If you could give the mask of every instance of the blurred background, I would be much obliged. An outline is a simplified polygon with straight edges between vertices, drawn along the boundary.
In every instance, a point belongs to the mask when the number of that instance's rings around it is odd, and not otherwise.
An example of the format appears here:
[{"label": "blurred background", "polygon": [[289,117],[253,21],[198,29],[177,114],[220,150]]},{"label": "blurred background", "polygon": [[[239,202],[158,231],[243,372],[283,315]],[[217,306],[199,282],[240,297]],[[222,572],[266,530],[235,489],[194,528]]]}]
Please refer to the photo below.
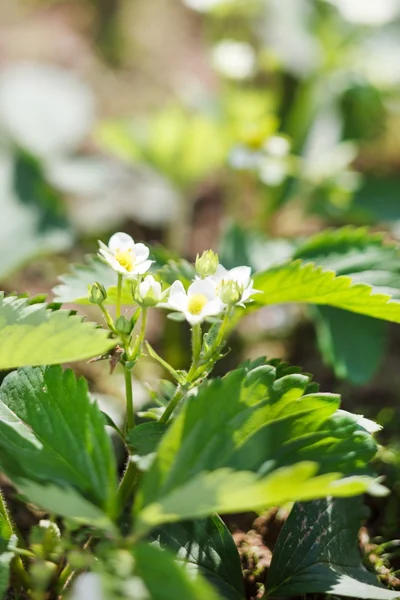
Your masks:
[{"label": "blurred background", "polygon": [[[400,0],[2,0],[0,32],[0,287],[7,292],[49,293],[71,262],[81,262],[115,231],[124,231],[151,244],[160,264],[168,258],[193,260],[197,253],[209,247],[218,250],[226,267],[249,263],[255,272],[292,257],[299,241],[328,227],[368,226],[396,242],[400,237]],[[310,309],[289,305],[263,309],[243,320],[232,340],[232,353],[220,364],[219,373],[247,358],[262,355],[283,358],[313,373],[324,390],[342,392],[344,408],[378,420],[385,428],[378,470],[386,475],[394,492],[377,519],[376,533],[388,540],[398,535],[400,480],[400,409],[399,328],[332,309]],[[154,312],[147,337],[176,368],[186,367],[187,328]],[[98,398],[121,411],[122,381],[118,373],[109,379],[107,364],[80,365]],[[157,379],[165,375],[146,359],[137,366],[137,398],[144,405],[150,401]],[[400,282],[400,259],[390,265],[392,281]],[[91,319],[101,318],[88,308]]]}]

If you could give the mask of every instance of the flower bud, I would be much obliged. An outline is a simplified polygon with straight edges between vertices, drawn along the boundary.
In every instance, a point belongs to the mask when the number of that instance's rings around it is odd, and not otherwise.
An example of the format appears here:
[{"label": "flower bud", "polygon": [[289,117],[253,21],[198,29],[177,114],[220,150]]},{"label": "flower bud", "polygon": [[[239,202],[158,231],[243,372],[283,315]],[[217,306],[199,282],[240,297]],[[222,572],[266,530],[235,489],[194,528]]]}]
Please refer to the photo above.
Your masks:
[{"label": "flower bud", "polygon": [[92,285],[88,285],[88,296],[90,303],[100,305],[105,301],[107,297],[107,293],[105,287],[97,282]]},{"label": "flower bud", "polygon": [[130,332],[131,334],[133,328],[131,320],[128,320],[125,316],[121,315],[117,319],[115,323],[115,328],[117,332],[123,335],[130,335]]},{"label": "flower bud", "polygon": [[161,284],[155,280],[152,275],[148,275],[142,282],[138,284],[135,290],[134,297],[136,302],[141,306],[145,308],[152,307],[156,306],[160,301],[162,296],[162,291]]},{"label": "flower bud", "polygon": [[205,250],[201,256],[197,255],[195,263],[195,268],[198,274],[203,278],[214,275],[216,271],[219,264],[219,258],[217,254],[211,250]]},{"label": "flower bud", "polygon": [[242,297],[243,293],[243,287],[237,281],[233,280],[224,280],[220,283],[219,290],[219,297],[222,302],[228,306],[232,306],[239,302]]}]

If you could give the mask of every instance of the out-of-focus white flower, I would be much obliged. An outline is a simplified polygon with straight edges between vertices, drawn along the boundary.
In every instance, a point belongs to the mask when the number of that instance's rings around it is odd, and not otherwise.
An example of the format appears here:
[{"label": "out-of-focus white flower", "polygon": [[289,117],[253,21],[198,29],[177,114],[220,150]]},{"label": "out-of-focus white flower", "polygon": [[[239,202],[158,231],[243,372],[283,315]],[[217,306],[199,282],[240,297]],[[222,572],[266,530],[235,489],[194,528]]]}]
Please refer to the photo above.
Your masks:
[{"label": "out-of-focus white flower", "polygon": [[138,275],[147,272],[153,261],[148,260],[149,252],[149,248],[145,245],[141,243],[135,243],[131,236],[125,233],[119,232],[111,237],[107,246],[99,240],[100,249],[99,254],[100,258],[110,266],[116,272],[130,278],[134,278]]},{"label": "out-of-focus white flower", "polygon": [[91,130],[94,118],[94,100],[90,91],[73,73],[53,66],[26,62],[8,66],[0,71],[0,125],[7,135],[20,146],[42,157],[51,157],[75,150],[81,145]]},{"label": "out-of-focus white flower", "polygon": [[215,46],[212,52],[212,59],[213,65],[220,74],[228,78],[242,80],[250,77],[255,73],[256,61],[255,52],[250,44],[227,39],[222,41]]},{"label": "out-of-focus white flower", "polygon": [[71,597],[71,600],[104,600],[105,598],[103,593],[103,589],[99,575],[94,573],[82,573],[76,580],[73,585]]},{"label": "out-of-focus white flower", "polygon": [[215,275],[206,278],[213,283],[218,293],[221,288],[224,284],[224,282],[232,281],[237,283],[241,291],[241,295],[236,304],[243,305],[247,301],[251,300],[251,296],[260,292],[257,290],[253,289],[253,281],[251,277],[251,268],[247,266],[240,266],[229,270],[221,265],[218,265]]},{"label": "out-of-focus white flower", "polygon": [[182,312],[186,319],[192,326],[201,323],[207,317],[219,315],[224,309],[224,305],[218,297],[216,286],[208,279],[194,281],[186,292],[183,285],[180,281],[175,281],[170,288],[167,302],[160,305],[178,312]]},{"label": "out-of-focus white flower", "polygon": [[280,158],[265,158],[261,163],[259,169],[259,177],[262,182],[272,187],[276,187],[282,184],[285,179],[287,175],[287,163]]},{"label": "out-of-focus white flower", "polygon": [[377,26],[386,24],[393,20],[396,16],[400,14],[400,5],[398,0],[326,0],[337,7],[343,17],[350,22],[363,25],[373,25]]},{"label": "out-of-focus white flower", "polygon": [[147,275],[143,281],[138,285],[135,291],[135,300],[141,305],[145,307],[152,307],[157,305],[160,301],[162,297],[162,291],[161,284],[157,281],[156,281],[152,275]]},{"label": "out-of-focus white flower", "polygon": [[222,5],[231,3],[231,0],[183,0],[184,4],[189,7],[200,12],[207,12]]},{"label": "out-of-focus white flower", "polygon": [[335,178],[347,170],[358,154],[358,150],[357,145],[351,142],[342,142],[333,147],[325,152],[319,152],[311,151],[307,157],[302,168],[304,178],[316,185],[322,184],[329,179]]},{"label": "out-of-focus white flower", "polygon": [[276,157],[284,157],[288,155],[290,151],[291,146],[289,141],[286,137],[278,135],[274,135],[267,138],[262,148],[271,156]]}]

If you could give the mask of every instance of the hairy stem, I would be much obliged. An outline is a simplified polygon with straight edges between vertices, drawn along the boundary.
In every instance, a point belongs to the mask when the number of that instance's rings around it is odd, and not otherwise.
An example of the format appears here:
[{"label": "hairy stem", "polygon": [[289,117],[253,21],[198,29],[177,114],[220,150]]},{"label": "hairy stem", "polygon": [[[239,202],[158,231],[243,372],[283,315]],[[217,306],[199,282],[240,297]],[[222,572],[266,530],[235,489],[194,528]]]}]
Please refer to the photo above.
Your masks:
[{"label": "hairy stem", "polygon": [[133,399],[132,376],[131,369],[125,365],[124,368],[125,388],[126,392],[126,408],[127,416],[126,427],[126,431],[134,427],[135,423],[134,410]]},{"label": "hairy stem", "polygon": [[134,488],[138,475],[138,471],[136,466],[129,456],[129,460],[125,471],[123,475],[118,489],[117,496],[117,505],[120,512],[123,508]]},{"label": "hairy stem", "polygon": [[167,423],[170,417],[175,409],[179,403],[183,398],[188,390],[189,384],[182,385],[178,385],[174,394],[168,404],[164,412],[158,421],[161,423]]},{"label": "hairy stem", "polygon": [[116,307],[116,318],[118,318],[121,314],[121,299],[122,291],[123,275],[119,273],[118,274],[117,290]]}]

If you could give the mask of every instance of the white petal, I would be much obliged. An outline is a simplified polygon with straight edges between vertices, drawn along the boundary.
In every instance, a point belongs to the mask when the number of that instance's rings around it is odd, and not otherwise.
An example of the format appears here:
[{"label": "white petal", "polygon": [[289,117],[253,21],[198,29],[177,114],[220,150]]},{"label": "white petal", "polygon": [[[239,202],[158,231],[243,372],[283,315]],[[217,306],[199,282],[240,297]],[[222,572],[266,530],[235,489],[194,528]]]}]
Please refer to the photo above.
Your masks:
[{"label": "white petal", "polygon": [[122,232],[118,232],[112,235],[108,243],[108,247],[111,252],[115,254],[118,250],[123,251],[131,249],[133,250],[134,246],[135,246],[134,241],[131,236]]},{"label": "white petal", "polygon": [[129,274],[128,273],[126,269],[119,263],[111,253],[107,254],[104,251],[103,253],[100,249],[99,253],[101,253],[103,262],[106,262],[112,269],[118,273],[125,275]]},{"label": "white petal", "polygon": [[205,296],[209,300],[214,300],[216,296],[216,289],[214,284],[208,279],[202,280],[196,280],[189,286],[188,291],[188,297],[189,297],[195,294],[201,294]]},{"label": "white petal", "polygon": [[169,296],[167,303],[165,303],[166,306],[178,311],[185,312],[187,308],[187,296],[183,285],[181,281],[177,280],[172,285],[170,289]]},{"label": "white petal", "polygon": [[203,308],[201,312],[201,317],[204,318],[208,316],[215,316],[221,313],[225,308],[225,306],[218,298],[207,303]]},{"label": "white petal", "polygon": [[147,272],[151,266],[151,264],[155,261],[149,260],[148,260],[139,264],[135,267],[131,273],[131,275],[135,276],[138,274],[143,274]]},{"label": "white petal", "polygon": [[239,266],[229,270],[228,275],[229,279],[236,281],[245,287],[248,287],[251,277],[251,268],[247,266]]},{"label": "white petal", "polygon": [[204,320],[205,316],[201,314],[197,315],[195,315],[191,313],[188,311],[184,311],[184,314],[186,319],[189,323],[192,326],[202,322]]},{"label": "white petal", "polygon": [[217,284],[224,279],[228,278],[228,271],[223,265],[219,264],[217,267],[216,273],[212,276],[209,279]]},{"label": "white petal", "polygon": [[149,254],[149,249],[146,245],[141,243],[136,243],[138,244],[134,244],[133,249],[136,259],[138,263],[144,262],[148,258]]}]

